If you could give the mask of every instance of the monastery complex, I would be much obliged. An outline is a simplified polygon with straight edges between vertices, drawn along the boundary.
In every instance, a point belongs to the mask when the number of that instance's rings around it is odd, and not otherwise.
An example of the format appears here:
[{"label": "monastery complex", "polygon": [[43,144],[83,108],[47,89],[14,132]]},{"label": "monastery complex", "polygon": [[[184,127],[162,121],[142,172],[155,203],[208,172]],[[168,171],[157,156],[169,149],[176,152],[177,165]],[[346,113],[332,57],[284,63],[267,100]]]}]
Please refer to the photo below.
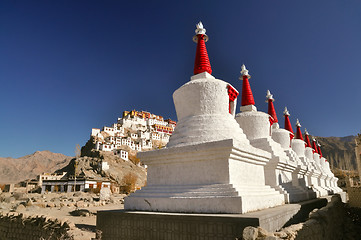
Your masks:
[{"label": "monastery complex", "polygon": [[169,139],[173,132],[176,125],[176,122],[170,119],[163,120],[163,117],[143,111],[123,111],[123,117],[118,119],[117,123],[115,123],[110,127],[104,126],[102,130],[95,128],[92,129],[91,136],[94,140],[95,146],[95,150],[101,151],[114,152],[114,154],[125,160],[128,160],[129,152],[131,150],[138,152],[138,151],[151,150],[154,146],[154,142],[157,142],[159,146],[164,146],[168,143]]}]

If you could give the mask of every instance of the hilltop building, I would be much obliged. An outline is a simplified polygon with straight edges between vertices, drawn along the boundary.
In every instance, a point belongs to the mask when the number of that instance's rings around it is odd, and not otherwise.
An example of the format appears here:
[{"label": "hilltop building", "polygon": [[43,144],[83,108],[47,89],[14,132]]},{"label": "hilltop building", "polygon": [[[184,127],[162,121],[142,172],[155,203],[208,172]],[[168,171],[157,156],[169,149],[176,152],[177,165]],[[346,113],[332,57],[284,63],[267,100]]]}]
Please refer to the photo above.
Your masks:
[{"label": "hilltop building", "polygon": [[94,149],[99,151],[114,152],[114,154],[127,161],[129,158],[129,151],[132,150],[137,152],[147,150],[151,150],[154,146],[154,142],[158,145],[164,146],[168,143],[169,139],[173,132],[176,125],[176,122],[170,119],[163,120],[163,117],[144,111],[137,111],[134,110],[130,111],[124,111],[122,117],[117,119],[117,123],[115,123],[110,127],[105,126],[101,129],[93,128],[91,132],[91,136],[94,140]]}]

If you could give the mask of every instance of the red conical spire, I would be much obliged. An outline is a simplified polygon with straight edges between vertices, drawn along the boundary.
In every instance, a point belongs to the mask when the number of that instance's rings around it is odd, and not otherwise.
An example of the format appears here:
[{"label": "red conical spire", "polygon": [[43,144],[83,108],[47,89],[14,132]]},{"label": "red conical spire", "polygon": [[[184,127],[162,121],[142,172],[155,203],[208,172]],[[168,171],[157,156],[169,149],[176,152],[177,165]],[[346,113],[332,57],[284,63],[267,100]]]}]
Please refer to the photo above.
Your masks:
[{"label": "red conical spire", "polygon": [[296,131],[296,139],[299,139],[304,140],[302,135],[301,128],[300,130],[301,125],[298,119],[297,118],[296,126],[297,130]]},{"label": "red conical spire", "polygon": [[289,115],[290,115],[287,109],[287,108],[286,106],[284,111],[285,123],[285,129],[289,131],[290,133],[290,137],[291,141],[292,139],[294,136],[294,135],[291,124],[289,119]]},{"label": "red conical spire", "polygon": [[278,121],[276,113],[273,102],[274,100],[273,96],[268,89],[267,92],[266,98],[267,98],[266,102],[268,102],[268,114],[270,115],[269,120],[272,126],[273,123],[277,123]]},{"label": "red conical spire", "polygon": [[309,134],[306,128],[305,130],[305,137],[306,147],[310,147],[311,149],[311,145],[309,137]]},{"label": "red conical spire", "polygon": [[241,67],[242,71],[241,71],[243,83],[242,86],[242,94],[241,105],[244,106],[250,105],[254,105],[255,103],[252,92],[249,82],[249,80],[251,77],[248,73],[248,71],[245,66],[244,63]]},{"label": "red conical spire", "polygon": [[314,151],[314,153],[318,153],[318,148],[317,150],[316,142],[315,138],[312,138],[312,147]]},{"label": "red conical spire", "polygon": [[207,51],[205,43],[206,42],[208,41],[208,37],[205,33],[206,29],[203,28],[203,24],[200,22],[196,25],[197,29],[195,30],[196,34],[197,35],[193,37],[193,41],[197,43],[196,55],[195,60],[194,71],[194,75],[205,72],[207,72],[211,75],[212,71]]},{"label": "red conical spire", "polygon": [[318,141],[317,143],[317,144],[318,154],[319,152],[321,159],[323,157],[322,154],[321,149],[321,145]]}]

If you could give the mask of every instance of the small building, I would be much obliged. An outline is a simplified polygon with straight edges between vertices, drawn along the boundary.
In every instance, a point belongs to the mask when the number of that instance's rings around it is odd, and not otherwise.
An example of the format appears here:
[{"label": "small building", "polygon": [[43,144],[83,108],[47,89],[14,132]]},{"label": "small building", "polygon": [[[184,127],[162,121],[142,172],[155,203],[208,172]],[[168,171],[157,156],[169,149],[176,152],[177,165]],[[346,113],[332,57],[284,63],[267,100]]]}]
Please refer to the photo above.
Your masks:
[{"label": "small building", "polygon": [[129,160],[128,155],[129,155],[127,151],[118,149],[116,151],[115,149],[115,153],[114,151],[115,155],[116,155],[122,159],[126,161],[127,161]]},{"label": "small building", "polygon": [[109,170],[109,166],[108,162],[102,161],[101,164],[101,169],[102,171],[106,171]]},{"label": "small building", "polygon": [[92,128],[91,136],[96,136],[100,133],[100,129],[96,128]]},{"label": "small building", "polygon": [[38,178],[38,186],[42,187],[42,184],[44,180],[59,180],[63,178],[65,177],[63,176],[65,176],[67,172],[64,172],[60,173],[43,173],[39,175],[38,174],[37,180]]},{"label": "small building", "polygon": [[102,188],[110,188],[110,180],[97,177],[95,177],[83,175],[79,177],[75,178],[72,176],[67,178],[56,180],[43,180],[42,189],[41,193],[50,192],[71,192],[82,191],[80,192],[88,191],[92,191],[96,189],[99,190]]}]

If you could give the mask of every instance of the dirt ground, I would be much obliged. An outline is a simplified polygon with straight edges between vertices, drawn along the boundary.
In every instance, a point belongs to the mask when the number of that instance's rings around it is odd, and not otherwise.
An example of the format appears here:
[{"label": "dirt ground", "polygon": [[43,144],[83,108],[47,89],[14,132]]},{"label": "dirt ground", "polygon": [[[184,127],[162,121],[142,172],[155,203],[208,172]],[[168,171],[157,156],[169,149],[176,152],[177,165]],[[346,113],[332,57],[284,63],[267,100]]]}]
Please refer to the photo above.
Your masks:
[{"label": "dirt ground", "polygon": [[[19,213],[23,213],[29,216],[36,215],[43,215],[59,219],[60,220],[68,220],[75,224],[75,228],[69,231],[74,235],[74,240],[89,240],[96,237],[96,213],[100,210],[109,210],[124,209],[123,201],[124,195],[119,195],[111,201],[95,201],[87,202],[86,199],[98,198],[95,196],[90,197],[87,193],[82,193],[81,196],[73,197],[72,194],[66,196],[66,194],[49,194],[43,195],[37,194],[29,194],[23,195],[21,199],[14,200],[13,195],[8,194],[4,198],[4,194],[0,194],[0,206],[0,211],[5,212],[15,211]],[[23,199],[34,199],[31,204],[27,204],[28,200]]]},{"label": "dirt ground", "polygon": [[31,210],[19,211],[30,215],[34,214],[38,214],[45,215],[58,218],[59,219],[67,219],[75,224],[77,228],[72,233],[74,234],[75,240],[89,240],[95,238],[96,222],[96,212],[100,210],[107,210],[122,209],[124,208],[123,204],[107,204],[103,206],[95,207],[96,206],[90,207],[79,208],[83,210],[85,209],[88,210],[91,214],[87,216],[72,216],[70,213],[76,210],[78,208],[74,207],[48,208],[42,208]]}]

